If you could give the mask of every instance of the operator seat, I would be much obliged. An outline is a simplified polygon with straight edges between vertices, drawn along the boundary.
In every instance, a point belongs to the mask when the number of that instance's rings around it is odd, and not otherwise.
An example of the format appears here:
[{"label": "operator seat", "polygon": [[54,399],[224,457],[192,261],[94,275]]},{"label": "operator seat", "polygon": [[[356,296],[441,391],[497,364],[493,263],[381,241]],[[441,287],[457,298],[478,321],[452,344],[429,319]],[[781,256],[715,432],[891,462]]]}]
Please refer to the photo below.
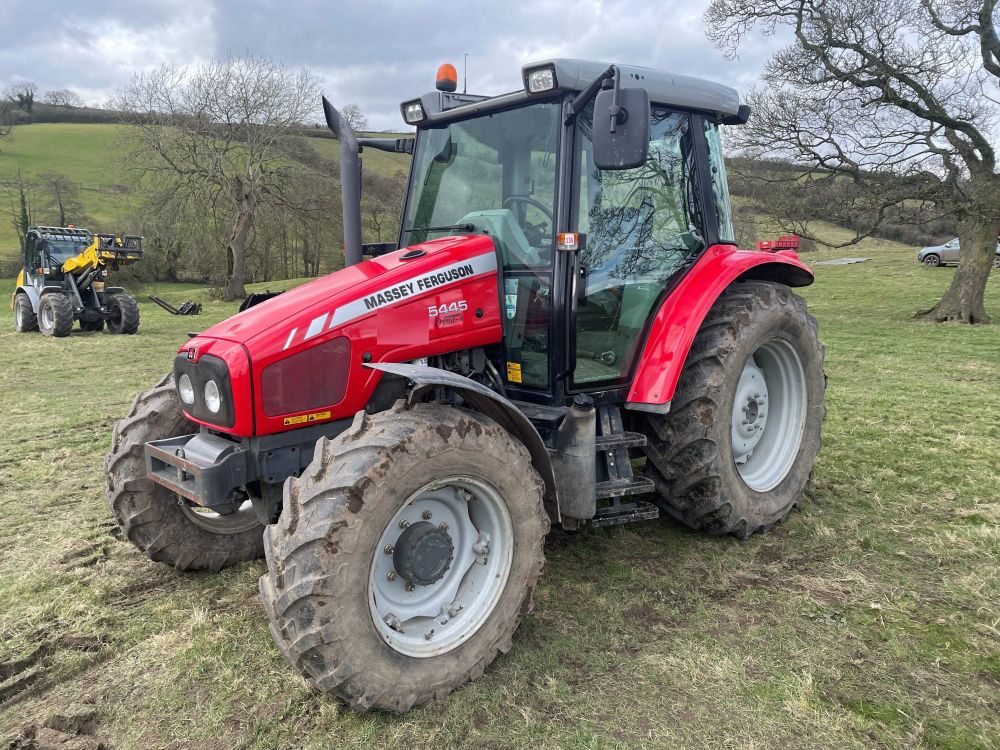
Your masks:
[{"label": "operator seat", "polygon": [[495,239],[506,262],[536,267],[540,262],[540,252],[532,247],[512,211],[502,208],[471,212],[462,217],[458,223],[472,225]]}]

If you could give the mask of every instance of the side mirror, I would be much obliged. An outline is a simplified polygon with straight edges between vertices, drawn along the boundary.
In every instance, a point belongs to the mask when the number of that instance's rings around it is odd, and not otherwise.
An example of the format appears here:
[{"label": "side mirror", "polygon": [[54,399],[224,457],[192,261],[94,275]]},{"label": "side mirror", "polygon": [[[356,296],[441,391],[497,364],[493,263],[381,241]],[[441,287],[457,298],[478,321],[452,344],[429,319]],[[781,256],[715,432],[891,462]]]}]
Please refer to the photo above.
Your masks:
[{"label": "side mirror", "polygon": [[596,167],[603,170],[621,170],[635,168],[644,164],[648,155],[650,131],[650,105],[647,90],[640,88],[616,87],[598,92],[595,101],[592,128],[593,160]]}]

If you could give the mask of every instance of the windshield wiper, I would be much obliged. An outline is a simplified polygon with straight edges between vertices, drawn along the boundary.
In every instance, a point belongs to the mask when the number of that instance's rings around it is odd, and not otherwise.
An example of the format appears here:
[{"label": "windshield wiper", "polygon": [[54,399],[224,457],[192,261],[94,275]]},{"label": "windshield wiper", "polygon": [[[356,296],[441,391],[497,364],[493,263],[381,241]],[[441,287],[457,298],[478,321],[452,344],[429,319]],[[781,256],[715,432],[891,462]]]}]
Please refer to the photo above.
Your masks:
[{"label": "windshield wiper", "polygon": [[407,230],[408,232],[423,231],[450,231],[475,232],[477,231],[476,227],[470,223],[466,223],[464,224],[434,226],[428,226],[412,227]]}]

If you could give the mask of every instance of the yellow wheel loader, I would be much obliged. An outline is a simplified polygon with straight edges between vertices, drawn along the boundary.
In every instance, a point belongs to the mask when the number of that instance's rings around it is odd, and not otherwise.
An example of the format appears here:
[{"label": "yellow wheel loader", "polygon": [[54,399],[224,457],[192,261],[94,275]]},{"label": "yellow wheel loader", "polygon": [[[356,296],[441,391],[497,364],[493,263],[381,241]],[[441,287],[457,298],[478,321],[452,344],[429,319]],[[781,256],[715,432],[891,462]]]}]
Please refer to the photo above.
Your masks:
[{"label": "yellow wheel loader", "polygon": [[85,229],[74,227],[31,226],[26,233],[23,246],[23,264],[11,302],[15,318],[15,327],[18,332],[39,331],[47,336],[62,337],[70,334],[74,321],[78,320],[82,331],[101,331],[106,326],[110,333],[135,334],[139,327],[140,317],[136,300],[122,288],[106,285],[109,272],[138,261],[142,257],[141,236],[93,233]]}]

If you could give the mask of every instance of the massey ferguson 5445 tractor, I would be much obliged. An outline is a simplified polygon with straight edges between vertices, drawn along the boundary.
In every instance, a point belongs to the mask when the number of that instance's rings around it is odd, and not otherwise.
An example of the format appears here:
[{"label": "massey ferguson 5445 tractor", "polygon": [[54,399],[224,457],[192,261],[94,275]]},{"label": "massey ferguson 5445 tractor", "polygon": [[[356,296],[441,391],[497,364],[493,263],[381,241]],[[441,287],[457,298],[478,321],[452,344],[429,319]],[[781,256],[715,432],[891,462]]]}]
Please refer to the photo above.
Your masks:
[{"label": "massey ferguson 5445 tractor", "polygon": [[[576,529],[650,519],[662,512],[692,529],[744,538],[779,523],[800,500],[818,451],[824,411],[823,351],[814,320],[792,288],[810,284],[814,276],[793,252],[744,251],[735,246],[719,126],[743,124],[750,113],[733,90],[707,81],[637,67],[558,59],[524,66],[522,89],[495,98],[455,93],[454,68],[443,66],[436,91],[402,104],[403,119],[416,128],[415,139],[360,139],[324,99],[328,123],[340,140],[347,267],[246,310],[183,343],[166,378],[136,399],[128,416],[117,423],[107,464],[109,502],[127,538],[153,559],[187,570],[211,570],[264,556],[268,565],[259,587],[274,639],[285,658],[313,684],[360,708],[402,710],[441,696],[479,675],[510,643],[543,568],[543,541],[551,526]],[[413,154],[398,245],[361,245],[359,151],[366,147]]]}]

